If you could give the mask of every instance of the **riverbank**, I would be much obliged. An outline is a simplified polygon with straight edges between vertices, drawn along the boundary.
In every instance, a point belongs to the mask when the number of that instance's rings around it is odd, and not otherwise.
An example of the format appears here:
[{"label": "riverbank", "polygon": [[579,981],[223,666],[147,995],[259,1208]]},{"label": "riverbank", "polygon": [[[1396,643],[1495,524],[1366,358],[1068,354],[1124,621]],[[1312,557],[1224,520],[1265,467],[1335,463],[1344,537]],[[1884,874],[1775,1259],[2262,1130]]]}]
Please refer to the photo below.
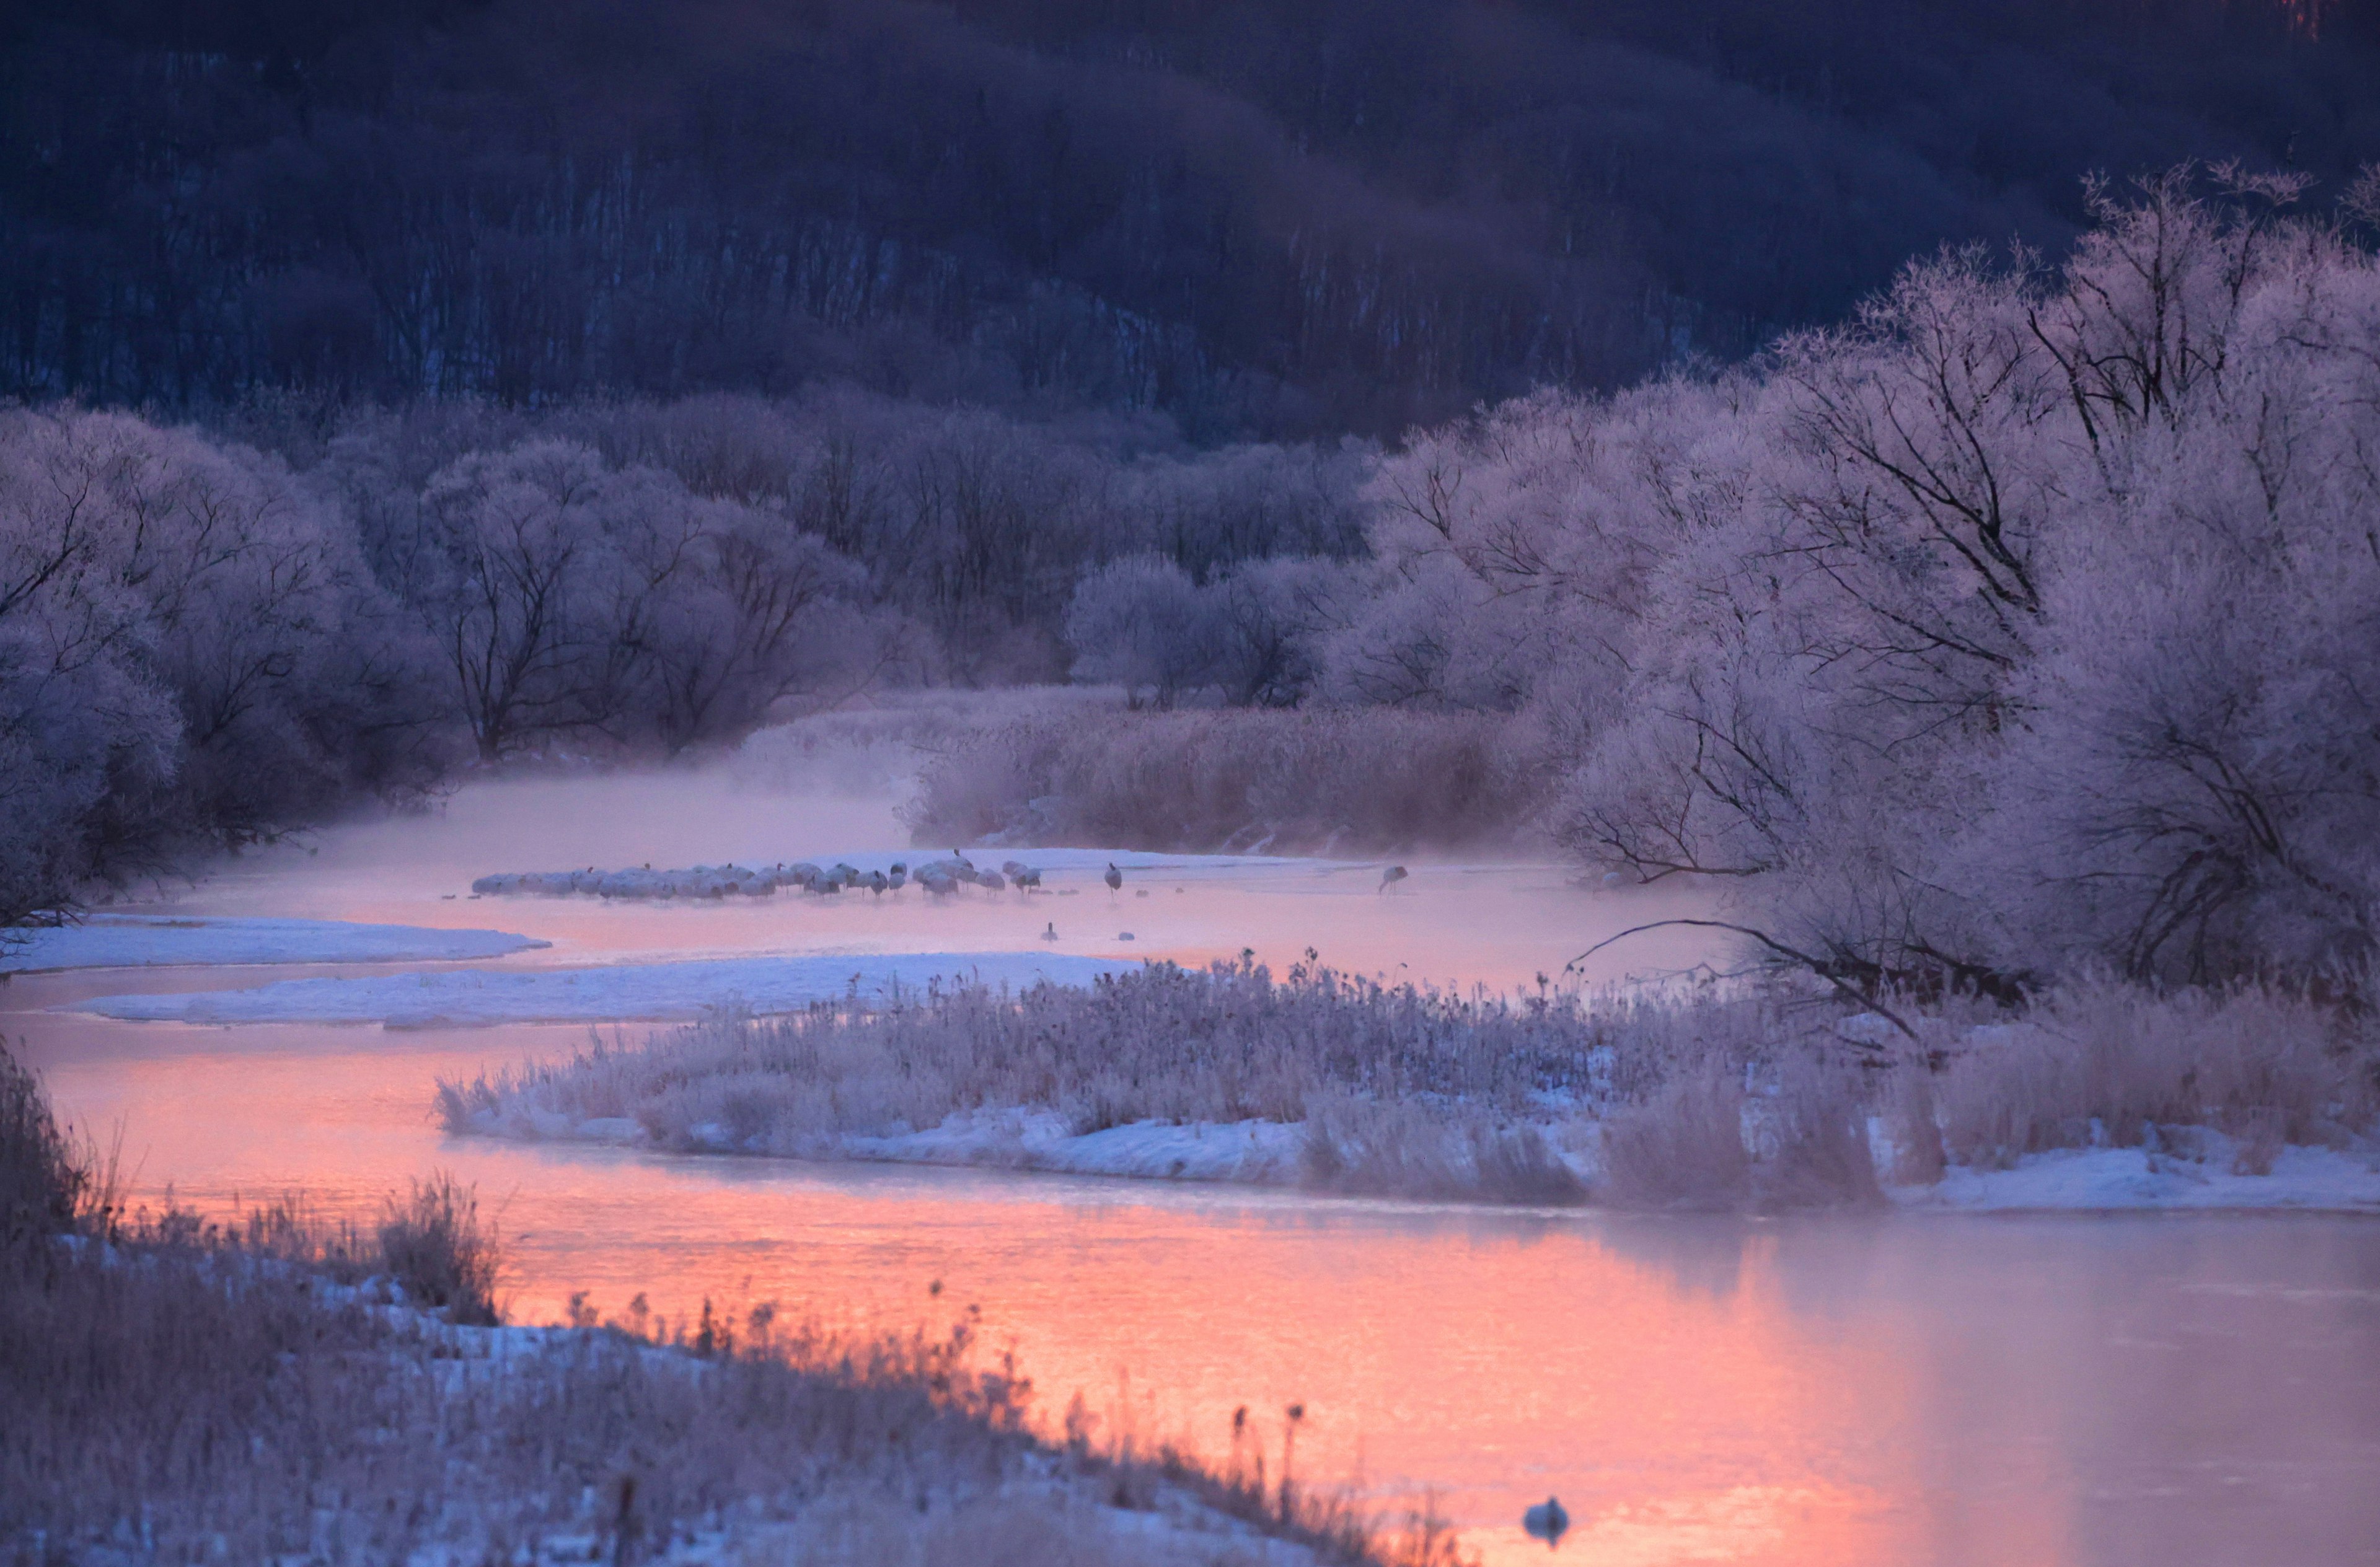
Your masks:
[{"label": "riverbank", "polygon": [[[2005,1169],[1950,1166],[1936,1183],[1880,1187],[1887,1201],[1910,1211],[2103,1212],[2141,1210],[2211,1212],[2285,1211],[2380,1215],[2380,1149],[2283,1148],[2261,1175],[2237,1173],[2238,1143],[2206,1128],[2168,1128],[2176,1149],[2061,1150],[2022,1156]],[[1305,1123],[1137,1123],[1075,1135],[1051,1112],[1018,1107],[957,1115],[929,1130],[816,1140],[797,1153],[758,1156],[1002,1170],[1096,1177],[1222,1183],[1297,1189],[1316,1184],[1307,1154],[1313,1132]],[[512,1125],[483,1110],[466,1125],[468,1132],[529,1142],[577,1142],[663,1151],[627,1116],[569,1124],[552,1118]],[[753,1155],[757,1151],[735,1147],[723,1126],[694,1127],[689,1152]],[[1592,1192],[1593,1165],[1580,1160],[1564,1162],[1584,1193]],[[1427,1188],[1382,1195],[1446,1196]]]},{"label": "riverbank", "polygon": [[984,1351],[973,1310],[954,1307],[947,1332],[857,1335],[781,1320],[770,1304],[662,1319],[638,1297],[608,1320],[577,1299],[564,1327],[503,1325],[494,1237],[467,1190],[433,1180],[366,1228],[314,1223],[293,1202],[212,1223],[184,1211],[128,1216],[52,1122],[33,1080],[0,1054],[0,1557],[37,1561],[664,1561],[687,1565],[789,1560],[826,1566],[1036,1563],[1162,1567],[1321,1567],[1325,1562],[1443,1567],[1455,1560],[1441,1530],[1388,1536],[1331,1500],[1103,1438],[1079,1411],[1046,1436],[1014,1366]]}]

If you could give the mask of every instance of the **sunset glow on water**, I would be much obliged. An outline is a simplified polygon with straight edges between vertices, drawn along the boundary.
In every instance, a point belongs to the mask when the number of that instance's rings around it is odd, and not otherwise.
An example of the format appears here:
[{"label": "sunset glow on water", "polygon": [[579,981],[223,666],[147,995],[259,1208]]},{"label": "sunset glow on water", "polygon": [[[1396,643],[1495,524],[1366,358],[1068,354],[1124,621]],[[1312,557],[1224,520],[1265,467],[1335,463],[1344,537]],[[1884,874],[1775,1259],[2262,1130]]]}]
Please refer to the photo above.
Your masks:
[{"label": "sunset glow on water", "polygon": [[[433,1080],[572,1050],[584,1028],[192,1027],[112,1022],[45,1009],[92,994],[368,970],[353,969],[36,975],[0,993],[65,1116],[120,1144],[137,1198],[220,1210],[299,1189],[322,1213],[370,1217],[384,1194],[437,1167],[474,1183],[506,1239],[513,1320],[559,1321],[576,1293],[606,1316],[775,1303],[783,1318],[864,1331],[941,1331],[974,1313],[988,1354],[1014,1353],[1051,1429],[1077,1395],[1107,1436],[1178,1443],[1228,1465],[1233,1411],[1250,1411],[1240,1459],[1280,1473],[1288,1405],[1303,1404],[1293,1467],[1304,1484],[1352,1488],[1377,1508],[1439,1507],[1490,1564],[1536,1561],[1547,1551],[1517,1526],[1524,1507],[1558,1493],[1575,1521],[1556,1559],[1586,1563],[2066,1563],[2247,1560],[2246,1542],[2295,1547],[2257,1560],[2327,1560],[2380,1535],[2380,1490],[2339,1483],[2380,1458],[2380,1226],[2360,1220],[1633,1217],[1358,1200],[1225,1187],[648,1153],[445,1137],[429,1113]],[[1250,948],[1284,962],[1310,941],[1362,970],[1511,987],[1646,906],[1574,887],[1557,870],[1423,868],[1393,896],[1359,871],[1201,877],[1027,900],[637,908],[539,900],[443,900],[463,872],[583,860],[586,832],[612,833],[618,860],[776,859],[777,808],[722,794],[701,812],[655,813],[641,839],[596,816],[592,789],[574,813],[457,803],[445,818],[330,837],[200,888],[185,908],[504,927],[555,941],[507,965],[904,943],[967,950],[1052,923],[1087,929],[1082,951],[1119,951],[1105,925],[1139,924],[1147,948],[1196,959]],[[851,847],[899,840],[823,802],[799,831]],[[742,841],[698,854],[704,833]]]}]

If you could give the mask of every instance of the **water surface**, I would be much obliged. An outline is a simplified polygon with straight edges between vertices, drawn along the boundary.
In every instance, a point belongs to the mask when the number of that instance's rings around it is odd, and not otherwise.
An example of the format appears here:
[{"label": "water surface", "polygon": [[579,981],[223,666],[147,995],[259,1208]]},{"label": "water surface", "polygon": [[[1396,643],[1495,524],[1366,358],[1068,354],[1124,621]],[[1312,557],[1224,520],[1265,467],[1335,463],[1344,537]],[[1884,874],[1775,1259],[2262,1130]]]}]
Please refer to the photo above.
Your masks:
[{"label": "water surface", "polygon": [[[1229,1456],[1232,1412],[1245,1405],[1270,1473],[1279,1474],[1286,1406],[1303,1404],[1295,1470],[1397,1506],[1431,1495],[1491,1563],[1545,1559],[1516,1525],[1525,1504],[1559,1492],[1577,1524],[1554,1558],[1577,1563],[2055,1564],[2380,1561],[2380,1223],[2347,1218],[1817,1218],[1774,1223],[1482,1210],[1044,1176],[788,1163],[447,1139],[428,1115],[433,1079],[572,1048],[585,1030],[130,1025],[46,1010],[79,996],[364,970],[42,975],[0,990],[0,1026],[45,1072],[61,1110],[88,1127],[119,1129],[139,1193],[214,1207],[302,1187],[325,1212],[370,1215],[383,1193],[436,1166],[454,1169],[500,1209],[516,1318],[554,1320],[576,1291],[613,1315],[637,1296],[674,1318],[711,1298],[865,1328],[945,1324],[973,1307],[993,1345],[1013,1348],[1052,1421],[1078,1393],[1108,1430]],[[468,791],[443,818],[360,829],[245,862],[179,900],[193,910],[504,926],[557,942],[505,964],[742,951],[981,946],[1058,922],[1080,951],[1122,952],[1108,923],[1188,959],[1249,948],[1283,962],[1312,944],[1363,970],[1507,987],[1662,903],[1575,887],[1557,870],[1423,866],[1398,895],[1376,895],[1377,872],[1303,870],[1026,900],[647,909],[443,897],[486,869],[778,858],[900,842],[876,806],[756,800],[727,790],[690,810],[668,784],[630,783]]]}]

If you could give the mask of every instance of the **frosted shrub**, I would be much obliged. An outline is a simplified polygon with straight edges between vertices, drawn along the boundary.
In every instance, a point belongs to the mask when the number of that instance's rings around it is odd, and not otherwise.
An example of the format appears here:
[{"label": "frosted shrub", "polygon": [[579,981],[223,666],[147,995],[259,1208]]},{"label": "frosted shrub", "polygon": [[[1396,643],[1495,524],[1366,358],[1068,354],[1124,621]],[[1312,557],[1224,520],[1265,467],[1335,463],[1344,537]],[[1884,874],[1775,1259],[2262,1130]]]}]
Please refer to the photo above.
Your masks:
[{"label": "frosted shrub", "polygon": [[1751,1157],[1744,1141],[1744,1101],[1740,1066],[1722,1060],[1692,1067],[1662,1085],[1646,1102],[1616,1114],[1603,1127],[1600,1146],[1604,1196],[1621,1206],[1732,1209],[1747,1205],[1753,1195]]},{"label": "frosted shrub", "polygon": [[1785,1209],[1870,1205],[1882,1200],[1867,1132],[1867,1090],[1855,1077],[1856,1068],[1839,1059],[1797,1053],[1780,1057],[1772,1067],[1766,1095],[1755,1103],[1751,1132],[1760,1200],[1765,1207]]},{"label": "frosted shrub", "polygon": [[443,1311],[451,1321],[470,1325],[494,1325],[500,1319],[494,1295],[500,1261],[492,1227],[481,1224],[475,1192],[443,1172],[425,1181],[416,1181],[407,1200],[388,1199],[377,1234],[383,1267],[405,1286],[408,1302],[419,1308]]},{"label": "frosted shrub", "polygon": [[1160,556],[1136,556],[1112,563],[1085,576],[1075,590],[1062,632],[1075,655],[1075,679],[1119,685],[1134,694],[1148,688],[1157,706],[1170,709],[1182,693],[1212,683],[1223,657],[1225,630],[1219,596],[1204,592],[1179,565]]},{"label": "frosted shrub", "polygon": [[2098,984],[2056,994],[2022,1021],[1974,1030],[1935,1082],[1943,1136],[1951,1159],[1991,1167],[2043,1149],[2106,1144],[2138,1146],[2158,1127],[2206,1127],[2270,1143],[2336,1143],[2370,1129],[2380,1108],[2380,1044],[2367,1018],[2341,1019],[2325,1007],[2255,988],[2230,994],[2194,991],[2154,997],[2126,987]]},{"label": "frosted shrub", "polygon": [[1374,1195],[1551,1204],[1574,1204],[1586,1197],[1588,1187],[1555,1145],[1556,1129],[1532,1122],[1505,1120],[1476,1110],[1450,1114],[1442,1107],[1373,1100],[1344,1093],[1323,1093],[1308,1098],[1300,1158],[1305,1183],[1321,1189]]}]

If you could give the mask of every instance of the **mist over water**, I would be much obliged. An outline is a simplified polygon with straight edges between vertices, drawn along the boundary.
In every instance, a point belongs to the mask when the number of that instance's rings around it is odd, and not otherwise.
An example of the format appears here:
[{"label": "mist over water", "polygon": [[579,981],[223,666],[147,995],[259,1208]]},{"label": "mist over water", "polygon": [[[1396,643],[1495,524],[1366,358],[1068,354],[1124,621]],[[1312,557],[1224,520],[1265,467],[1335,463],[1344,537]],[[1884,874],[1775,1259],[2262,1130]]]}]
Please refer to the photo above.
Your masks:
[{"label": "mist over water", "polygon": [[[436,1167],[476,1184],[506,1236],[514,1320],[557,1321],[579,1291],[604,1314],[772,1300],[790,1315],[877,1329],[942,1326],[975,1308],[990,1345],[1014,1349],[1052,1427],[1077,1393],[1106,1433],[1179,1441],[1225,1464],[1239,1406],[1277,1473],[1284,1407],[1304,1404],[1295,1472],[1397,1508],[1433,1499],[1491,1565],[1543,1557],[1517,1525],[1524,1506],[1559,1493],[1576,1521],[1558,1557],[1584,1562],[2015,1563],[2334,1559],[2380,1529],[2380,1501],[2342,1481],[2380,1446],[2365,1390],[2380,1359],[2380,1226],[2347,1219],[2160,1221],[1634,1218],[1345,1199],[1280,1191],[643,1152],[445,1137],[430,1118],[431,1082],[582,1046],[584,1027],[186,1026],[115,1022],[48,1009],[94,995],[374,971],[337,967],[59,973],[18,979],[0,996],[66,1117],[121,1144],[137,1199],[216,1209],[301,1189],[322,1213],[370,1217],[385,1193]],[[1111,894],[1089,864],[1050,872],[1046,893],[807,897],[658,904],[468,895],[490,870],[754,862],[868,853],[912,859],[894,784],[856,789],[724,767],[472,782],[429,814],[358,822],[233,860],[164,902],[177,910],[504,928],[552,942],[492,966],[565,966],[736,953],[1015,950],[1054,925],[1060,950],[1201,962],[1246,950],[1283,967],[1313,947],[1342,968],[1451,984],[1524,990],[1604,934],[1694,907],[1661,890],[1588,887],[1554,864],[1428,863],[1382,893],[1379,862],[1268,862],[1135,872]],[[1606,954],[1598,982],[1685,968],[1718,954],[1662,932]]]},{"label": "mist over water", "polygon": [[[1041,895],[967,889],[943,901],[913,886],[897,894],[650,901],[468,895],[472,879],[497,871],[827,861],[846,855],[914,863],[951,851],[948,845],[914,846],[898,813],[905,796],[891,780],[866,790],[781,786],[729,765],[472,783],[422,814],[384,817],[327,830],[225,862],[194,887],[170,889],[164,906],[197,914],[258,914],[520,931],[553,944],[504,960],[504,968],[769,952],[1050,950],[1201,965],[1247,951],[1282,970],[1312,949],[1340,970],[1435,985],[1512,990],[1564,980],[1564,966],[1595,943],[1629,926],[1709,910],[1708,897],[1669,887],[1588,890],[1575,869],[1554,862],[1400,858],[1412,874],[1383,891],[1384,859],[1233,861],[1220,866],[1112,849],[1048,874]],[[1703,934],[1658,932],[1601,955],[1570,982],[1605,982],[1687,970],[1715,956]],[[1084,858],[1022,848],[972,850],[980,862]],[[1126,886],[1113,893],[1099,878],[1106,858],[1126,868]]]}]

